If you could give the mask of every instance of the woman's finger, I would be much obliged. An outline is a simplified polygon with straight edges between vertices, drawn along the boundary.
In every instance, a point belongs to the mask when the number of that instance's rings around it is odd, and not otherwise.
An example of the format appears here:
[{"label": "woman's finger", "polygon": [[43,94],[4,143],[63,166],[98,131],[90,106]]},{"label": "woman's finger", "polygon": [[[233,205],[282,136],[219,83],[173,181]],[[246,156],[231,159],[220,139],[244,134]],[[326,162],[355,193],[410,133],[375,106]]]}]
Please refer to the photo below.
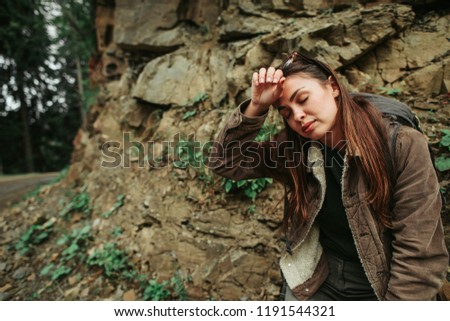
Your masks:
[{"label": "woman's finger", "polygon": [[265,68],[261,68],[259,71],[259,83],[261,84],[266,82],[266,70]]},{"label": "woman's finger", "polygon": [[274,77],[275,69],[274,67],[269,67],[267,71],[266,80],[269,84],[270,83],[272,82]]},{"label": "woman's finger", "polygon": [[281,79],[283,77],[283,73],[281,69],[277,69],[274,74],[274,77],[272,81],[274,83],[278,83]]},{"label": "woman's finger", "polygon": [[252,79],[254,84],[257,86],[259,85],[259,74],[258,72],[254,72],[253,75]]}]

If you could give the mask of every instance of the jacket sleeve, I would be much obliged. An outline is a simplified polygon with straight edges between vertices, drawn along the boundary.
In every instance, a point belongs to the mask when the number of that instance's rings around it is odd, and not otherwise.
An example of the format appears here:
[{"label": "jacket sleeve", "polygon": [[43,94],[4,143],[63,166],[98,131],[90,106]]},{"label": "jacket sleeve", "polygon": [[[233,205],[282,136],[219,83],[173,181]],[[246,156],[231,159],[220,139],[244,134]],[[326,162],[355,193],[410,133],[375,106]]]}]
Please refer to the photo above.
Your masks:
[{"label": "jacket sleeve", "polygon": [[286,142],[282,143],[284,134],[275,135],[275,138],[268,142],[258,142],[254,141],[260,130],[268,114],[256,117],[248,117],[242,112],[248,105],[249,101],[245,101],[238,107],[234,110],[225,126],[220,132],[212,146],[207,164],[215,173],[227,178],[236,180],[257,178],[264,177],[270,177],[278,180],[286,174],[283,155],[280,151]]},{"label": "jacket sleeve", "polygon": [[448,252],[445,244],[443,226],[440,213],[442,204],[437,177],[429,154],[427,141],[423,134],[411,128],[402,126],[397,137],[396,152],[397,180],[394,191],[394,199],[395,203],[393,212],[392,229],[393,236],[392,247],[391,273],[386,296],[386,300],[429,300],[434,298],[444,282],[448,265]]}]

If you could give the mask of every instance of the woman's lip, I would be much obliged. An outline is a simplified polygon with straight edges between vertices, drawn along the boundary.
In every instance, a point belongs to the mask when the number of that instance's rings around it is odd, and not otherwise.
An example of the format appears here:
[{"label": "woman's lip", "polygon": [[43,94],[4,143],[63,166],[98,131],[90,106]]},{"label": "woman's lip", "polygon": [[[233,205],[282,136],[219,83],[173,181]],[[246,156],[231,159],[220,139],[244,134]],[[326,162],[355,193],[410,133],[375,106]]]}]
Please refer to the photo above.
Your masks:
[{"label": "woman's lip", "polygon": [[302,128],[303,131],[306,132],[310,131],[309,129],[313,130],[312,129],[312,127],[311,126],[313,122],[314,124],[314,120],[312,121],[310,121],[303,125]]}]

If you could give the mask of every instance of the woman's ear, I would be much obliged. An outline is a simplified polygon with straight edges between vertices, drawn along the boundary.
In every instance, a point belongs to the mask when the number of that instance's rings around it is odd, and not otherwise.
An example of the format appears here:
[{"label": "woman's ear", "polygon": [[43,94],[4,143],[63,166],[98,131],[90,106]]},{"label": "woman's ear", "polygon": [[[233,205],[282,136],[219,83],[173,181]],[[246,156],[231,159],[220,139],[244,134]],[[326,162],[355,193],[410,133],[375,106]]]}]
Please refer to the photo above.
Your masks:
[{"label": "woman's ear", "polygon": [[338,86],[334,77],[330,76],[328,78],[329,83],[331,84],[333,97],[336,98],[340,95],[339,86]]}]

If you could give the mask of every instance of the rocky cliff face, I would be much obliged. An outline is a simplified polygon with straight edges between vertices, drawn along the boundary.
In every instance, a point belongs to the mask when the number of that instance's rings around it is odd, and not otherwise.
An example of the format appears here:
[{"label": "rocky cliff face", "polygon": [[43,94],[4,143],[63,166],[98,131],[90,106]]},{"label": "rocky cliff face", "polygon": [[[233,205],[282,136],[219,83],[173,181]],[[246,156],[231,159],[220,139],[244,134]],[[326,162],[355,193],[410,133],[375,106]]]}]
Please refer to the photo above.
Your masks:
[{"label": "rocky cliff face", "polygon": [[[283,188],[273,184],[259,194],[254,202],[241,193],[226,194],[221,178],[212,174],[202,163],[202,156],[236,104],[249,96],[251,74],[260,67],[278,63],[284,53],[299,49],[325,61],[338,70],[352,90],[398,95],[420,114],[427,135],[438,142],[441,129],[449,126],[450,55],[449,34],[450,10],[443,5],[444,1],[382,1],[387,3],[331,0],[315,1],[248,0],[182,1],[117,1],[98,1],[97,18],[97,38],[101,59],[92,78],[102,89],[97,104],[91,107],[87,122],[79,131],[74,143],[73,162],[66,177],[58,183],[40,190],[42,199],[32,198],[6,213],[3,228],[2,256],[9,253],[31,222],[41,227],[51,221],[52,232],[42,245],[34,245],[27,256],[15,254],[14,260],[5,261],[2,271],[8,278],[10,298],[23,299],[36,293],[47,299],[142,299],[142,292],[135,283],[109,278],[86,264],[80,255],[78,266],[69,259],[66,265],[73,268],[63,277],[49,282],[41,272],[50,263],[60,264],[64,248],[56,242],[62,234],[88,226],[91,236],[80,249],[88,257],[113,242],[127,253],[133,268],[139,273],[159,281],[168,280],[175,275],[182,279],[188,299],[255,300],[272,300],[277,298],[282,284],[277,261],[284,250],[281,227]],[[88,199],[88,210],[70,206],[77,195]],[[269,120],[279,125],[277,115],[270,113]],[[410,6],[433,2],[430,8]],[[55,282],[64,289],[62,294],[55,289]],[[197,142],[196,149],[187,148],[193,141]],[[120,227],[121,233],[110,235]],[[19,286],[28,279],[28,286]],[[449,183],[443,179],[443,188]]]}]

